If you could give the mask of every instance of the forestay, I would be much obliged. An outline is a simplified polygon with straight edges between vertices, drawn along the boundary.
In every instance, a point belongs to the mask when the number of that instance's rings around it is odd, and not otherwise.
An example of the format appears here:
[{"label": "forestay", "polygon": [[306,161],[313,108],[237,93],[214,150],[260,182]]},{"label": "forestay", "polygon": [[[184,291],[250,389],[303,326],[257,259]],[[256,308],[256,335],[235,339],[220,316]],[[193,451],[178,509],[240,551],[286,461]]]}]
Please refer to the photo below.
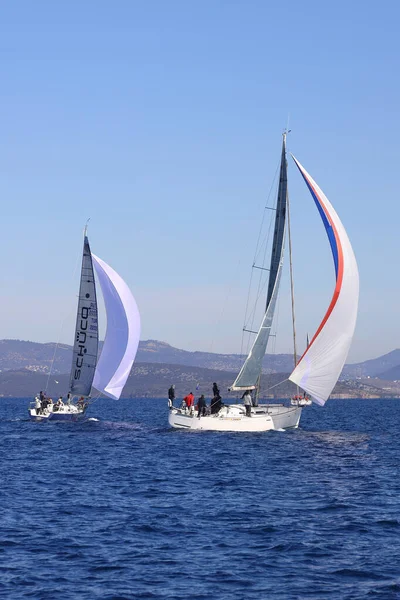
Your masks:
[{"label": "forestay", "polygon": [[249,354],[242,368],[230,389],[233,391],[238,390],[255,389],[262,370],[262,363],[266,350],[270,335],[279,288],[283,262],[287,198],[287,170],[286,155],[285,134],[284,134],[281,160],[280,173],[273,242],[271,257],[269,281],[268,288],[266,310],[260,327]]},{"label": "forestay", "polygon": [[314,199],[327,232],[331,247],[334,261],[336,277],[336,284],[331,302],[324,318],[302,357],[293,371],[289,378],[312,396],[314,402],[323,405],[328,398],[338,380],[349,351],[355,327],[358,307],[359,279],[357,264],[348,236],[336,212],[320,188],[298,161],[293,157]]},{"label": "forestay", "polygon": [[137,350],[140,336],[140,315],[134,298],[126,283],[113,269],[98,257],[92,254],[95,270],[101,286],[107,315],[107,329],[103,348],[96,369],[93,385],[98,391],[114,399],[119,399],[131,370]]},{"label": "forestay", "polygon": [[98,349],[98,320],[96,292],[92,259],[89,242],[85,234],[84,242],[80,284],[78,305],[72,364],[70,379],[70,392],[74,395],[89,397],[95,371]]}]

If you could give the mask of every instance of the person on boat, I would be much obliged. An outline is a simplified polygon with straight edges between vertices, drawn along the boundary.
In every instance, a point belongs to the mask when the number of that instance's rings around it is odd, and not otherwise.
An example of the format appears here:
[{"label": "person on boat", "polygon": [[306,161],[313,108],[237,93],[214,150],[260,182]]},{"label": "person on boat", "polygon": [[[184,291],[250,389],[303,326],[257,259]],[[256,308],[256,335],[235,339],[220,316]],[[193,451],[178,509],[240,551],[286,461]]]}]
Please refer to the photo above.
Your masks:
[{"label": "person on boat", "polygon": [[220,397],[220,391],[216,382],[214,382],[213,385],[213,396],[216,397]]},{"label": "person on boat", "polygon": [[249,390],[247,390],[243,396],[243,400],[246,411],[246,415],[247,417],[251,417],[252,398]]},{"label": "person on boat", "polygon": [[168,404],[169,408],[172,408],[174,404],[175,394],[175,386],[176,385],[172,384],[168,391]]},{"label": "person on boat", "polygon": [[41,402],[39,397],[37,396],[35,396],[35,407],[36,413],[38,416],[41,412]]},{"label": "person on boat", "polygon": [[45,414],[47,410],[48,402],[48,401],[45,395],[43,395],[43,400],[41,402],[41,410],[42,414]]},{"label": "person on boat", "polygon": [[192,392],[190,392],[184,399],[186,406],[190,413],[193,411],[194,400],[194,396]]},{"label": "person on boat", "polygon": [[45,393],[44,395],[43,391],[40,391],[39,397],[40,401],[40,402],[44,402],[43,401],[45,398]]},{"label": "person on boat", "polygon": [[202,394],[198,400],[197,403],[198,415],[197,413],[198,418],[199,418],[206,415],[206,401],[204,395]]},{"label": "person on boat", "polygon": [[222,406],[221,397],[222,396],[218,395],[212,398],[210,406],[210,410],[211,414],[217,414],[221,408]]},{"label": "person on boat", "polygon": [[72,393],[68,392],[67,397],[67,405],[70,406],[71,406],[72,401],[71,394]]},{"label": "person on boat", "polygon": [[80,397],[77,403],[77,404],[79,410],[83,410],[84,406],[84,397],[82,397],[84,396]]}]

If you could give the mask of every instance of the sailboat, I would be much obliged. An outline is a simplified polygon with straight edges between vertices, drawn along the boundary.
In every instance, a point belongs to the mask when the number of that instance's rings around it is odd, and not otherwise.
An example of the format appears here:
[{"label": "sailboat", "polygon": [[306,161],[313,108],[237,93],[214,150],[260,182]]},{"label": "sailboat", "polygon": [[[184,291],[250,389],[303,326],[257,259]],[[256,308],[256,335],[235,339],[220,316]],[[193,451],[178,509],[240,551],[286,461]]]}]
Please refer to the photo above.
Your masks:
[{"label": "sailboat", "polygon": [[[254,332],[255,336],[250,352],[229,391],[253,394],[251,410],[246,411],[244,406],[237,404],[223,406],[217,413],[200,416],[184,407],[178,408],[170,407],[169,422],[172,427],[199,430],[254,432],[298,428],[303,407],[314,402],[322,406],[329,397],[339,377],[348,354],[355,328],[358,306],[359,282],[357,263],[347,234],[335,210],[317,184],[296,158],[292,157],[306,184],[317,207],[327,234],[333,257],[335,272],[335,285],[333,295],[325,316],[301,357],[297,358],[295,328],[292,259],[286,152],[286,132],[284,132],[281,157],[273,239],[265,311],[258,331]],[[286,403],[258,404],[263,360],[270,336],[282,273],[286,233],[288,238],[292,301],[292,315],[294,350],[294,368],[288,379],[297,386],[298,393]]]},{"label": "sailboat", "polygon": [[[140,316],[136,302],[126,283],[108,264],[91,252],[86,228],[85,227],[80,284],[72,362],[68,391],[65,403],[62,397],[55,403],[48,401],[41,392],[42,398],[36,397],[29,409],[30,417],[34,420],[42,420],[75,421],[84,417],[87,408],[91,402],[92,387],[101,395],[114,399],[119,399],[131,370],[137,351],[140,333]],[[106,335],[99,359],[98,348],[99,343],[97,289],[95,278],[95,272],[100,284],[107,316],[107,324]]]}]

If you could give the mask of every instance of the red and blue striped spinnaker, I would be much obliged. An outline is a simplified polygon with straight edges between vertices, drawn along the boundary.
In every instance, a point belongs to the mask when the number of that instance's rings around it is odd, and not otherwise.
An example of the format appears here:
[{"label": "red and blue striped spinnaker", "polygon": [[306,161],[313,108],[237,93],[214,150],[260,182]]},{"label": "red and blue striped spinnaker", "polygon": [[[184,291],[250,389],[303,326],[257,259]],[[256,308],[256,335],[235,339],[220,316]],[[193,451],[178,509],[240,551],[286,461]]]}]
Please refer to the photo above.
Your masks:
[{"label": "red and blue striped spinnaker", "polygon": [[314,401],[321,405],[325,403],[332,391],[340,375],[348,354],[355,328],[358,307],[359,285],[359,278],[357,265],[353,250],[346,232],[336,212],[323,192],[301,164],[292,156],[306,183],[314,200],[324,224],[331,247],[335,268],[336,282],[331,302],[323,319],[307,348],[289,378],[293,382],[309,393]]}]

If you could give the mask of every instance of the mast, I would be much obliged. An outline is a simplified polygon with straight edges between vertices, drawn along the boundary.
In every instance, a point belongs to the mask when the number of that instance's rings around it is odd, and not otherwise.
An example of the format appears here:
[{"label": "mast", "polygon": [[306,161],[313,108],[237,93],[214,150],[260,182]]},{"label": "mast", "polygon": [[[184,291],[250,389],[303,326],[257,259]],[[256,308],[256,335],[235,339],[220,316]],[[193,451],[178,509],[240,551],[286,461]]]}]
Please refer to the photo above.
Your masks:
[{"label": "mast", "polygon": [[296,333],[295,312],[294,286],[292,254],[291,227],[290,226],[290,210],[289,195],[287,198],[287,217],[288,235],[289,255],[290,275],[291,297],[292,322],[293,342],[294,369],[296,367],[297,363]]},{"label": "mast", "polygon": [[286,220],[287,192],[286,130],[283,135],[277,204],[275,211],[275,221],[269,275],[265,314],[249,354],[244,364],[230,390],[237,390],[258,389],[262,370],[262,363],[266,350],[271,330],[282,270]]},{"label": "mast", "polygon": [[87,228],[85,227],[82,261],[80,284],[76,323],[70,379],[70,385],[69,390],[72,395],[77,395],[89,398],[96,367],[98,348],[98,323],[96,289],[95,284],[91,251],[87,235]]},{"label": "mast", "polygon": [[284,241],[287,199],[287,172],[286,149],[286,140],[287,132],[284,131],[283,136],[279,183],[274,230],[270,267],[270,272],[267,296],[266,305],[266,311],[270,304],[276,281],[282,257],[282,253]]}]

